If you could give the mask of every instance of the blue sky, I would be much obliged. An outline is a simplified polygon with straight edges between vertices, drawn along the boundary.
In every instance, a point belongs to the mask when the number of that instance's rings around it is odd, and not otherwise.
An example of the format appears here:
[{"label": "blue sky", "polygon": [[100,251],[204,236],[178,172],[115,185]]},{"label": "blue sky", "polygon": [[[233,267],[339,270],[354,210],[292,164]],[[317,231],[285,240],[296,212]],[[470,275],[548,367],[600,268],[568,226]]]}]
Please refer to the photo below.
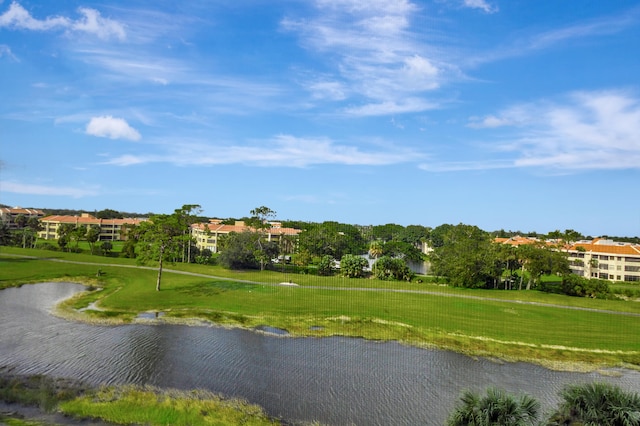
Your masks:
[{"label": "blue sky", "polygon": [[205,216],[240,217],[262,204],[278,212],[278,218],[312,221],[334,220],[355,224],[418,224],[434,227],[444,223],[468,223],[489,231],[498,229],[546,232],[571,228],[587,235],[640,236],[640,1],[428,0],[135,1],[0,0],[0,203],[19,206],[168,213],[185,204],[201,204]]}]

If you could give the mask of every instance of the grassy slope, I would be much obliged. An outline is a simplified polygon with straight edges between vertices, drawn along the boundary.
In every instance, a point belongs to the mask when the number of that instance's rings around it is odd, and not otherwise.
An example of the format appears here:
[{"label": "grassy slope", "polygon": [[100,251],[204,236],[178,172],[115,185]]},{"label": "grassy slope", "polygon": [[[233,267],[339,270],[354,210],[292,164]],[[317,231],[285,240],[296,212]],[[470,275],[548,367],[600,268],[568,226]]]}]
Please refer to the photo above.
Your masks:
[{"label": "grassy slope", "polygon": [[[546,363],[557,361],[617,365],[628,363],[640,365],[640,317],[627,316],[518,303],[508,303],[507,299],[640,313],[640,304],[633,302],[596,300],[551,295],[535,292],[465,290],[427,284],[417,284],[280,274],[276,272],[255,272],[239,273],[211,267],[180,264],[167,267],[201,273],[272,283],[292,280],[303,287],[259,285],[169,273],[165,273],[162,292],[155,292],[155,271],[107,266],[99,266],[104,273],[99,279],[105,290],[85,294],[68,303],[70,307],[81,308],[98,299],[102,311],[89,314],[95,319],[116,318],[131,320],[141,311],[164,311],[167,318],[203,318],[214,322],[248,327],[267,325],[287,329],[291,334],[316,336],[343,335],[385,340],[398,340],[418,345],[433,345],[472,354],[489,355]],[[98,267],[37,260],[12,259],[2,256],[0,262],[0,286],[18,283],[73,278],[99,280],[95,276]],[[130,260],[2,248],[1,253],[44,255],[92,262],[105,261],[134,265]],[[358,290],[364,287],[421,290],[438,294],[398,293]],[[351,288],[352,291],[311,288],[312,286]],[[506,301],[481,300],[476,297],[487,297]]]}]

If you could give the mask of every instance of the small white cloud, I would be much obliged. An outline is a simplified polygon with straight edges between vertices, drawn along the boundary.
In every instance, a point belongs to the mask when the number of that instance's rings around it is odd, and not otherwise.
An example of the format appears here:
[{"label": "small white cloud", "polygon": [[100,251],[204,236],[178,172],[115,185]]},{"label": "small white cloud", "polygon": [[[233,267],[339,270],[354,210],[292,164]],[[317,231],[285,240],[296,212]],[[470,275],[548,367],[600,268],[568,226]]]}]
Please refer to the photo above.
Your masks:
[{"label": "small white cloud", "polygon": [[370,103],[362,106],[346,108],[345,112],[350,115],[359,116],[376,116],[408,113],[419,112],[436,109],[438,105],[422,99],[413,98],[403,100],[400,102],[390,101],[378,103]]},{"label": "small white cloud", "polygon": [[490,4],[485,0],[464,0],[463,3],[464,6],[469,8],[480,9],[487,13],[494,13],[498,12],[498,7]]},{"label": "small white cloud", "polygon": [[107,137],[113,139],[126,139],[136,141],[140,139],[141,137],[140,133],[129,125],[123,118],[115,118],[111,116],[92,117],[86,128],[86,133],[90,135],[101,137]]},{"label": "small white cloud", "polygon": [[14,1],[6,12],[0,16],[0,28],[4,27],[16,29],[24,29],[36,31],[47,31],[57,29],[76,31],[93,34],[102,39],[108,39],[114,37],[123,40],[127,37],[123,26],[118,22],[107,18],[103,18],[97,10],[88,8],[79,8],[79,12],[84,16],[77,20],[73,20],[67,17],[59,16],[48,17],[41,20],[32,17],[30,13],[18,3]]},{"label": "small white cloud", "polygon": [[124,40],[126,37],[126,33],[123,26],[119,23],[113,20],[107,18],[103,18],[97,10],[86,8],[79,8],[79,12],[85,16],[83,18],[73,22],[70,27],[72,30],[84,32],[93,34],[102,39],[107,39],[114,37],[120,40]]},{"label": "small white cloud", "polygon": [[483,118],[475,117],[470,117],[468,127],[475,128],[493,128],[505,126],[511,124],[511,122],[505,118],[501,117],[497,117],[493,115],[490,115]]}]

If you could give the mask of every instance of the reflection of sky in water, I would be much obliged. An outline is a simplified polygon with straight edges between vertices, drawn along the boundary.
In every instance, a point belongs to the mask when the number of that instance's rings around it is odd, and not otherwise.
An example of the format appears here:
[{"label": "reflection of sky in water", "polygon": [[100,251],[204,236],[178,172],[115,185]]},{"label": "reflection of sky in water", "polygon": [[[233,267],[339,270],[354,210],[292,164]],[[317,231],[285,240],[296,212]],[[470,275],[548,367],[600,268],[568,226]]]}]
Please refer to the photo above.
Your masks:
[{"label": "reflection of sky in water", "polygon": [[525,392],[535,397],[548,407],[554,403],[557,394],[564,384],[606,379],[627,389],[640,389],[640,372],[624,371],[623,377],[606,377],[593,373],[588,374],[556,372],[524,363],[497,363],[482,359],[478,360],[450,352],[418,349],[391,342],[383,343],[344,338],[289,338],[267,333],[224,328],[163,325],[92,326],[65,321],[51,316],[46,312],[53,302],[69,296],[82,287],[76,285],[57,283],[24,286],[20,288],[0,291],[0,366],[14,367],[16,373],[46,373],[54,376],[79,378],[92,383],[134,383],[186,389],[203,388],[229,396],[242,397],[265,408],[269,414],[287,419],[316,420],[330,424],[442,424],[463,389],[482,390],[488,386],[497,386],[514,393]]}]

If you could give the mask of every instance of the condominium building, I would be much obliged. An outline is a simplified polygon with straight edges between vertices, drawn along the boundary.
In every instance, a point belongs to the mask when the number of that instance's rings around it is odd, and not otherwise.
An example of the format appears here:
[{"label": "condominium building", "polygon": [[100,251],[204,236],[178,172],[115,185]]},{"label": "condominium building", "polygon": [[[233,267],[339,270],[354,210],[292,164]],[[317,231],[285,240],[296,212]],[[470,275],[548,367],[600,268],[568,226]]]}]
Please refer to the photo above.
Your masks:
[{"label": "condominium building", "polygon": [[45,214],[42,210],[36,209],[17,207],[12,208],[6,207],[0,207],[0,222],[4,223],[11,229],[19,229],[20,227],[19,223],[16,222],[16,219],[21,216],[25,217],[27,220],[32,217],[41,218],[45,216]]},{"label": "condominium building", "polygon": [[126,240],[126,234],[122,229],[127,225],[137,225],[145,219],[130,218],[120,219],[100,219],[86,213],[84,213],[79,216],[61,215],[54,215],[45,217],[40,220],[43,230],[38,233],[38,237],[49,240],[59,238],[58,231],[62,224],[71,224],[77,226],[82,226],[88,228],[93,225],[98,225],[100,228],[100,233],[99,240],[103,241]]},{"label": "condominium building", "polygon": [[566,249],[569,256],[570,266],[574,274],[590,278],[598,278],[613,281],[640,282],[640,244],[621,242],[605,239],[598,238],[591,240],[579,241],[573,244]]},{"label": "condominium building", "polygon": [[613,241],[608,239],[597,238],[592,240],[585,240],[566,245],[558,240],[540,240],[535,238],[517,236],[509,238],[496,238],[494,242],[516,246],[531,244],[545,244],[550,247],[567,252],[571,270],[574,274],[588,278],[598,278],[613,281],[640,282],[640,244]]},{"label": "condominium building", "polygon": [[[222,224],[222,220],[216,219],[211,219],[209,223],[199,223],[191,225],[191,234],[195,241],[196,246],[201,250],[207,249],[214,253],[219,252],[220,246],[220,240],[232,232],[239,233],[247,231],[253,231],[254,229],[248,226],[243,221],[237,221],[232,225]],[[296,238],[301,230],[293,228],[283,228],[279,222],[268,222],[272,226],[264,231],[264,238],[269,241],[280,241],[285,236]]]}]

